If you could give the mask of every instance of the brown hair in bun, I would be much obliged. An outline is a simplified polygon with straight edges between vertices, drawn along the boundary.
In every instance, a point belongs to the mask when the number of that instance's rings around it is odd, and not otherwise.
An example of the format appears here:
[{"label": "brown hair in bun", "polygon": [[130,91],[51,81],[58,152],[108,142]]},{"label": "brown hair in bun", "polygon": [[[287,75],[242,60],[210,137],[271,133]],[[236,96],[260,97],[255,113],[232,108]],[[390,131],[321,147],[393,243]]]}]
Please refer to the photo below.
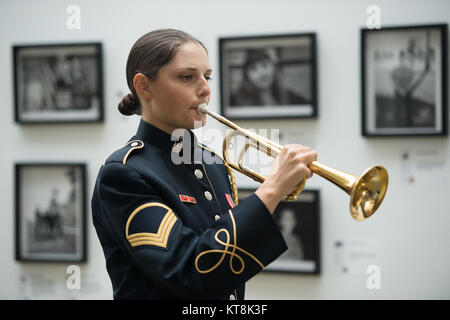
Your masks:
[{"label": "brown hair in bun", "polygon": [[142,114],[141,105],[139,98],[135,90],[133,83],[134,78],[137,73],[141,73],[151,80],[156,80],[160,68],[171,61],[180,46],[189,41],[193,41],[198,43],[206,49],[204,45],[198,40],[192,36],[182,31],[173,29],[161,29],[147,33],[137,40],[131,49],[127,60],[126,69],[127,83],[131,93],[124,96],[118,107],[119,111],[124,115]]}]

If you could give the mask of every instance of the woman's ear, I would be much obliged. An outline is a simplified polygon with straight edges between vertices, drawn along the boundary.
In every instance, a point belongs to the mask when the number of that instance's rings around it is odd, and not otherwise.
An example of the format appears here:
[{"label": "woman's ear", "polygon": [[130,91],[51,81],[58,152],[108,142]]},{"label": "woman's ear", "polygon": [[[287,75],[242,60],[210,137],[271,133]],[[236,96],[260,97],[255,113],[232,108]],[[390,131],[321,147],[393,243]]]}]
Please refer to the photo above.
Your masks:
[{"label": "woman's ear", "polygon": [[151,99],[151,95],[149,83],[149,79],[144,75],[142,73],[138,73],[134,76],[133,80],[133,84],[136,91],[140,98],[145,100],[149,100]]}]

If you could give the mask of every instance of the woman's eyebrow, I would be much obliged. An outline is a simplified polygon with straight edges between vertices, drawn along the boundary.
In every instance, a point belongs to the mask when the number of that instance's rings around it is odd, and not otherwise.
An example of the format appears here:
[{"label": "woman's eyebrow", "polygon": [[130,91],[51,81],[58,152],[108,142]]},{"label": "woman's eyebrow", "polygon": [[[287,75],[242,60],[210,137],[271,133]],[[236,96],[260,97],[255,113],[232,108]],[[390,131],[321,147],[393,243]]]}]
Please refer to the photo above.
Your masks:
[{"label": "woman's eyebrow", "polygon": [[[178,69],[182,70],[186,70],[193,71],[197,72],[198,70],[197,68],[193,67],[182,67]],[[209,69],[204,72],[206,73],[211,73],[214,71],[211,69]]]}]

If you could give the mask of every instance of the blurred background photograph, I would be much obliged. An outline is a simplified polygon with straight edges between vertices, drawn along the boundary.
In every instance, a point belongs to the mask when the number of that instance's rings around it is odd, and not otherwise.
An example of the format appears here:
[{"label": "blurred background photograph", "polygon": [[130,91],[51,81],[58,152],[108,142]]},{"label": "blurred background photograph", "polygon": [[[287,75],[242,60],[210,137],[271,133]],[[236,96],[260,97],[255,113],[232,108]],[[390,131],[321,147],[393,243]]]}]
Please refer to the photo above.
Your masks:
[{"label": "blurred background photograph", "polygon": [[25,123],[62,122],[96,122],[102,120],[103,112],[101,57],[101,44],[94,43],[92,44],[50,45],[38,45],[14,46],[15,74],[16,121]]},{"label": "blurred background photograph", "polygon": [[312,117],[316,115],[316,95],[315,34],[302,34],[298,35],[263,36],[255,37],[223,38],[219,39],[221,59],[222,107],[222,113],[229,118],[278,118],[294,116],[299,117]]},{"label": "blurred background photograph", "polygon": [[71,165],[47,164],[16,164],[16,259],[24,261],[76,261],[80,262],[86,260],[85,243],[85,222],[86,218],[85,187],[85,166],[76,164]]},{"label": "blurred background photograph", "polygon": [[[277,259],[266,267],[264,271],[279,273],[295,273],[309,275],[320,275],[320,236],[320,190],[309,190],[305,189],[298,195],[296,200],[288,201],[282,200],[273,213],[274,219],[287,245],[288,249]],[[241,188],[239,192],[240,201],[244,199],[256,191],[255,189]]]},{"label": "blurred background photograph", "polygon": [[304,190],[295,201],[284,201],[280,203],[273,214],[279,228],[288,246],[288,250],[266,268],[267,271],[282,272],[289,272],[309,274],[320,274],[320,222],[319,199],[319,190]]},{"label": "blurred background photograph", "polygon": [[366,133],[380,135],[413,135],[442,134],[444,130],[444,111],[443,104],[445,92],[444,81],[447,71],[444,67],[446,52],[444,44],[446,40],[445,26],[430,26],[403,28],[384,28],[380,30],[362,30],[365,43],[363,56],[366,62],[363,66],[365,72],[366,96],[365,94]]}]

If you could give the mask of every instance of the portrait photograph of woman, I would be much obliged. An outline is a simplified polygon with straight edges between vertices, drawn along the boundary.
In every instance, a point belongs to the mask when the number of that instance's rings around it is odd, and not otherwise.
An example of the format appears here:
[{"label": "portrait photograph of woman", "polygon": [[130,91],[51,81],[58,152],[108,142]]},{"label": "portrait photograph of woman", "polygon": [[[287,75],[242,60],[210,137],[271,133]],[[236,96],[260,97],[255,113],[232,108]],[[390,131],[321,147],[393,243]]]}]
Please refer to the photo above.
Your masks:
[{"label": "portrait photograph of woman", "polygon": [[305,34],[301,35],[268,36],[237,38],[220,38],[222,101],[222,113],[229,118],[263,118],[272,117],[276,118],[293,117],[314,117],[317,113],[317,105],[315,92],[316,88],[315,55],[315,34]]}]

